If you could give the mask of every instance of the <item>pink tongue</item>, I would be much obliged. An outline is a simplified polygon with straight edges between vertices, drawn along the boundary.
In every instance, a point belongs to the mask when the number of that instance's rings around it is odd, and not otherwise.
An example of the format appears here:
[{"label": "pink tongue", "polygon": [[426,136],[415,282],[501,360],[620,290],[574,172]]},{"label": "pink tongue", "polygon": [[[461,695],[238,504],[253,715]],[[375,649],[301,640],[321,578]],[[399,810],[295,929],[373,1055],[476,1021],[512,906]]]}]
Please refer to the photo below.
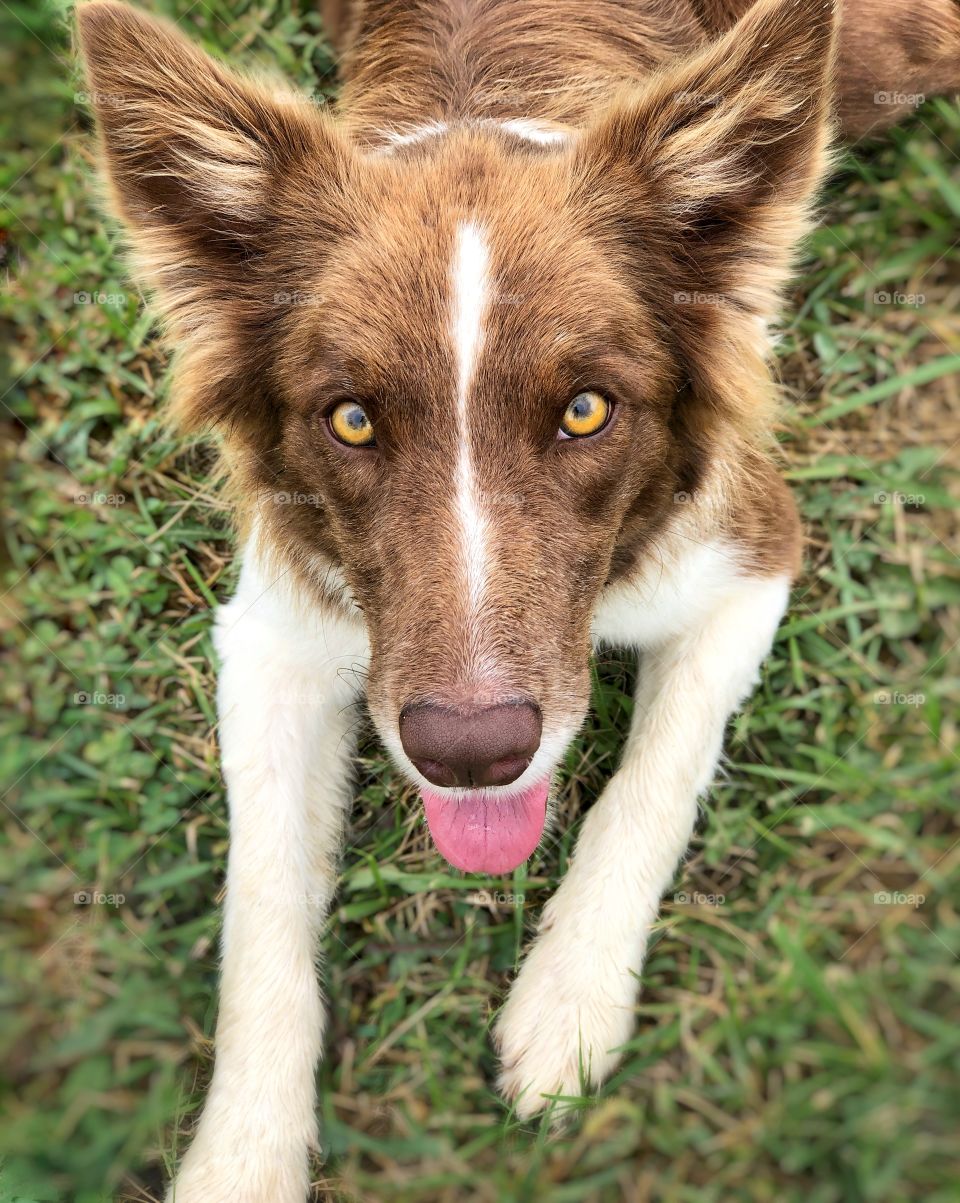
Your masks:
[{"label": "pink tongue", "polygon": [[446,796],[427,790],[421,791],[427,822],[438,851],[451,865],[466,872],[499,875],[513,870],[531,855],[540,839],[545,821],[549,778],[518,794],[510,796],[497,796],[478,791],[469,792],[457,797]]}]

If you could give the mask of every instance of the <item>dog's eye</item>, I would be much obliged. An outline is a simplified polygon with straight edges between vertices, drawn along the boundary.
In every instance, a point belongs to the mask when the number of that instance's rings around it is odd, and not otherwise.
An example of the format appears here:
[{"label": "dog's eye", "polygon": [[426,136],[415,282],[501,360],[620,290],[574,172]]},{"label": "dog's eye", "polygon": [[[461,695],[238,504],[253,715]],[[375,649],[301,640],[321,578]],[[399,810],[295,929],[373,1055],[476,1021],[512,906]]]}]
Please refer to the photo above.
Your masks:
[{"label": "dog's eye", "polygon": [[610,403],[598,393],[589,391],[580,393],[571,401],[566,410],[562,421],[558,438],[581,438],[595,434],[604,428],[608,421],[612,410]]},{"label": "dog's eye", "polygon": [[352,447],[368,447],[374,445],[374,433],[372,424],[362,406],[356,401],[351,400],[340,402],[330,413],[328,419],[331,430],[339,442]]}]

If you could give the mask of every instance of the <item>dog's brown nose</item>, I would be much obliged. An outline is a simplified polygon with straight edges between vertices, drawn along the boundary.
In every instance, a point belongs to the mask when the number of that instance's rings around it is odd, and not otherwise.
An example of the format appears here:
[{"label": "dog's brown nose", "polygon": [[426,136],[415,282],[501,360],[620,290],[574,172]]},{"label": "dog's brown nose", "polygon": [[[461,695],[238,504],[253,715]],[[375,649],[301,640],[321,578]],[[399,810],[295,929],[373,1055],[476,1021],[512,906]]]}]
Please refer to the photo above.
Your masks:
[{"label": "dog's brown nose", "polygon": [[542,725],[540,708],[528,700],[494,705],[470,705],[457,707],[427,703],[406,706],[400,715],[400,737],[404,750],[419,772],[436,786],[471,788],[506,785],[514,781],[524,772],[539,747]]}]

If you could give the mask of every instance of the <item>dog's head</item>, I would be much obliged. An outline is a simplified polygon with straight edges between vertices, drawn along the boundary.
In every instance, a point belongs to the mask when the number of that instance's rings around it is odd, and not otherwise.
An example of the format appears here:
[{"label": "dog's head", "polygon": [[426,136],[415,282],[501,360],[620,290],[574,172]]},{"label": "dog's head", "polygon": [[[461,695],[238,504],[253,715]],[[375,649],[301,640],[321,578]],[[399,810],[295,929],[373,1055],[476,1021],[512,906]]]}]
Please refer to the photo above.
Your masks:
[{"label": "dog's head", "polygon": [[628,571],[669,519],[676,493],[693,493],[717,447],[751,439],[763,422],[770,389],[763,338],[825,160],[832,6],[770,1],[760,4],[728,37],[625,94],[576,132],[454,121],[403,137],[348,138],[335,119],[302,96],[236,76],[195,49],[171,28],[110,2],[80,9],[81,38],[114,202],[179,347],[176,409],[184,424],[223,428],[244,487],[275,542],[322,576],[336,565],[364,616],[373,649],[367,699],[387,746],[423,789],[428,818],[441,851],[462,868],[505,871],[529,855],[541,832],[549,776],[587,710],[591,614],[604,584]]}]

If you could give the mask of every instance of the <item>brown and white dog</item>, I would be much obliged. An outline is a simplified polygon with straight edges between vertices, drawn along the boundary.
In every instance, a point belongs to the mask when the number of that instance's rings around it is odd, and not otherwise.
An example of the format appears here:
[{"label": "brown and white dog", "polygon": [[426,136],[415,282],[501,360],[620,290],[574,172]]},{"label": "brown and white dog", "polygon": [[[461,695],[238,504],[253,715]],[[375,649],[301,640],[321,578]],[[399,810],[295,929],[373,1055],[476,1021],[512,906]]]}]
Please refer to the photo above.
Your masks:
[{"label": "brown and white dog", "polygon": [[543,831],[552,773],[587,713],[591,642],[642,650],[642,671],[623,763],[585,819],[570,871],[550,903],[496,1025],[504,1093],[522,1117],[609,1074],[631,1030],[645,943],[718,762],[725,722],[753,685],[784,610],[801,551],[797,513],[770,457],[769,326],[825,167],[834,99],[847,133],[860,134],[912,96],[960,87],[960,8],[954,0],[849,0],[840,17],[822,0],[394,0],[328,5],[328,23],[342,55],[344,90],[334,115],[280,85],[239,76],[194,48],[169,25],[100,0],[80,8],[80,33],[113,201],[178,350],[174,414],[184,427],[222,430],[246,532],[239,592],[218,614],[220,734],[232,825],[215,1070],[202,1121],[177,1178],[177,1203],[299,1203],[305,1197],[324,1015],[315,969],[316,941],[335,882],[351,779],[351,707],[363,677],[369,711],[384,743],[420,791],[437,849],[463,871],[504,874],[531,855]]}]

